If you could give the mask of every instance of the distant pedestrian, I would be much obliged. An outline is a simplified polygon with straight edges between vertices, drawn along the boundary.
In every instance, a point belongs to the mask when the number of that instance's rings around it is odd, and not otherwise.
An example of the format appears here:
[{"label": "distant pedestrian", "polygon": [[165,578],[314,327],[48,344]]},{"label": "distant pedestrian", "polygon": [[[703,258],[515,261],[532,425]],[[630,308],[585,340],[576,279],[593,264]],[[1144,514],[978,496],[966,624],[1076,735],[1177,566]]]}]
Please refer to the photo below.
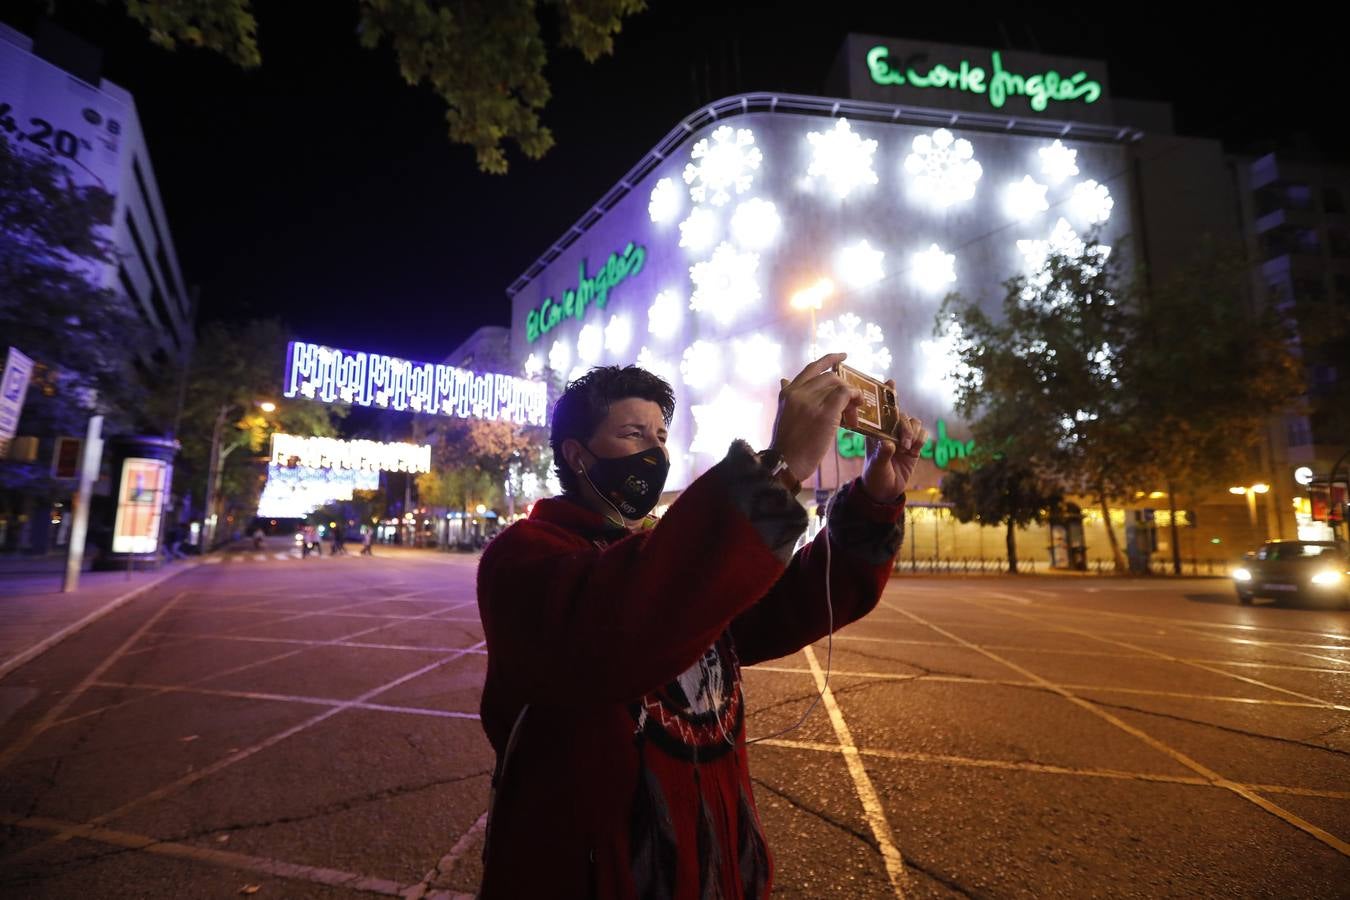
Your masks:
[{"label": "distant pedestrian", "polygon": [[362,533],[362,548],[361,555],[373,556],[372,547],[373,542],[374,530],[368,526],[363,526]]},{"label": "distant pedestrian", "polygon": [[332,538],[332,548],[331,555],[345,555],[343,527],[341,525],[334,527]]}]

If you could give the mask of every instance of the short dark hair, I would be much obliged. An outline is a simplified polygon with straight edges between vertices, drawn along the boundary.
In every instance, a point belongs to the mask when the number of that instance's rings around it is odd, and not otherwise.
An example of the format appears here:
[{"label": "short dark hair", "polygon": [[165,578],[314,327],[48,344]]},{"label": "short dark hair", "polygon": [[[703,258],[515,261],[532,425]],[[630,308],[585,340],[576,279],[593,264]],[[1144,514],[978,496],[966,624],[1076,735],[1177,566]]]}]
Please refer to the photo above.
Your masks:
[{"label": "short dark hair", "polygon": [[571,437],[586,445],[607,415],[611,404],[624,399],[635,398],[652,401],[660,407],[665,422],[668,427],[675,411],[675,402],[671,385],[660,377],[636,365],[595,367],[568,384],[553,408],[550,442],[554,457],[556,475],[565,493],[570,494],[581,489],[577,476],[568,465],[562,451],[563,442]]}]

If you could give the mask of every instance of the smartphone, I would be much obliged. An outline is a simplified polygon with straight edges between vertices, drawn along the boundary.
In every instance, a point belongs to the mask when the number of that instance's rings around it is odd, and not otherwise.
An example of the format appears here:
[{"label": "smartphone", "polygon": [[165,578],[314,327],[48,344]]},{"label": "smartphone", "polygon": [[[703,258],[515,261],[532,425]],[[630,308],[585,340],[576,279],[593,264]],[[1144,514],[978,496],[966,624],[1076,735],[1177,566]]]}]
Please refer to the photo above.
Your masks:
[{"label": "smartphone", "polygon": [[862,392],[862,399],[857,409],[857,427],[851,426],[841,418],[841,427],[895,442],[899,436],[900,413],[894,389],[889,385],[859,371],[838,363],[832,370],[850,387]]}]

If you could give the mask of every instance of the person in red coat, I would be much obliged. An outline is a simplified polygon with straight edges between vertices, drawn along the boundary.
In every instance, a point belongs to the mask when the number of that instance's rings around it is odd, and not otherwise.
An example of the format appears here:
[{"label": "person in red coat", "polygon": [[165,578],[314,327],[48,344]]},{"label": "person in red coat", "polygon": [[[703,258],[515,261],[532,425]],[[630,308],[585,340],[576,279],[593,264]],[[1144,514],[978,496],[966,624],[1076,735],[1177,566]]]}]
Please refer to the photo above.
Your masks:
[{"label": "person in red coat", "polygon": [[918,420],[906,418],[896,443],[870,440],[862,477],[838,489],[821,534],[794,555],[793,548],[807,527],[807,512],[796,499],[801,485],[832,445],[841,416],[853,420],[860,396],[830,370],[845,357],[835,353],[814,362],[782,387],[772,441],[762,453],[737,440],[723,459],[690,484],[658,522],[647,517],[661,495],[669,463],[665,443],[675,399],[667,382],[635,366],[595,368],[570,384],[554,408],[550,439],[563,496],[537,501],[528,518],[509,527],[483,551],[476,589],[489,655],[480,719],[497,758],[480,890],[481,898],[642,898],[758,900],[772,891],[772,861],[757,814],[747,763],[740,667],[788,655],[869,613],[877,604],[902,538],[904,491],[925,437]]}]

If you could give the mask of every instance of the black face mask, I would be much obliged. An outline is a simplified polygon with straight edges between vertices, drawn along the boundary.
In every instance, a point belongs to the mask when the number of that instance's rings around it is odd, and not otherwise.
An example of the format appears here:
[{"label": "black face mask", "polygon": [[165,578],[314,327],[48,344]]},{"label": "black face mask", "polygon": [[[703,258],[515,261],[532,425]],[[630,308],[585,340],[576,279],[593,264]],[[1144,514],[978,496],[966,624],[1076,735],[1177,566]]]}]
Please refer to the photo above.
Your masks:
[{"label": "black face mask", "polygon": [[655,447],[626,456],[615,458],[597,457],[588,470],[583,468],[582,474],[601,497],[612,505],[627,520],[641,520],[657,505],[669,470],[669,462],[662,448]]}]

